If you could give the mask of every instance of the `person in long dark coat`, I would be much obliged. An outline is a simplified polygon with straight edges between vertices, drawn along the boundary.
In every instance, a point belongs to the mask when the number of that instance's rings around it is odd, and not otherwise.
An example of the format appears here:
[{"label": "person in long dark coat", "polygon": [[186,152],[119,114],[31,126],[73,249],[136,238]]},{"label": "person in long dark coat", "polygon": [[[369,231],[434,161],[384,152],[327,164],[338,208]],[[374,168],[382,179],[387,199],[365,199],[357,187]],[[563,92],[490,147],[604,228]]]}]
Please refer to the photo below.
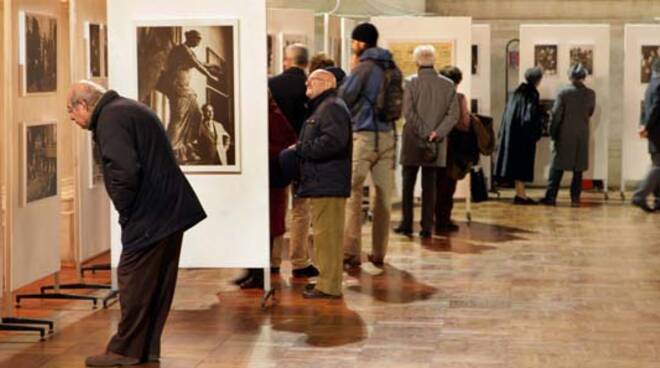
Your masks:
[{"label": "person in long dark coat", "polygon": [[588,169],[589,153],[589,121],[594,112],[596,104],[596,96],[593,90],[585,86],[584,81],[587,75],[587,70],[582,64],[575,64],[569,70],[570,85],[559,91],[553,108],[553,117],[550,132],[553,143],[553,155],[547,191],[542,203],[548,205],[555,205],[560,183],[563,175],[563,171],[572,171],[573,175],[571,187],[571,201],[573,206],[579,206],[582,183],[582,173]]},{"label": "person in long dark coat", "polygon": [[543,70],[538,67],[527,69],[525,76],[526,81],[517,88],[509,102],[504,113],[499,135],[498,153],[494,175],[497,179],[511,180],[515,181],[516,195],[514,199],[514,204],[536,204],[536,202],[527,196],[525,189],[525,182],[533,182],[536,145],[542,134],[542,109],[539,102],[539,93],[537,89],[543,77]]}]

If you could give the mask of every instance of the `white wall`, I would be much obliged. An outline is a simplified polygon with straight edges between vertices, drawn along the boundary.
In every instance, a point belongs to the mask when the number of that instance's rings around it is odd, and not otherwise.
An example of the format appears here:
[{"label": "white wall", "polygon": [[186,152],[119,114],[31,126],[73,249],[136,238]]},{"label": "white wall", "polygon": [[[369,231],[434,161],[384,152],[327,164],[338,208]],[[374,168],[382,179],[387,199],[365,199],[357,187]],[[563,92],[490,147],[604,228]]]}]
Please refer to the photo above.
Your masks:
[{"label": "white wall", "polygon": [[[49,0],[24,0],[12,2],[10,11],[11,31],[12,54],[3,60],[11,65],[11,73],[5,76],[10,87],[11,103],[9,118],[6,122],[9,151],[8,163],[9,167],[8,198],[11,219],[10,239],[11,291],[60,270],[60,246],[58,241],[60,233],[60,208],[59,187],[58,195],[30,203],[22,208],[20,197],[22,191],[21,176],[24,169],[21,163],[21,122],[47,122],[54,121],[58,123],[58,187],[60,186],[64,148],[62,140],[63,124],[69,124],[66,112],[66,89],[68,78],[68,48],[67,17],[61,2]],[[57,92],[48,94],[21,96],[20,92],[19,43],[19,31],[18,27],[19,11],[23,11],[47,14],[58,18],[58,48],[57,59],[58,65]]]},{"label": "white wall", "polygon": [[[92,188],[90,184],[91,170],[91,132],[77,128],[76,133],[76,215],[78,223],[78,240],[79,248],[76,255],[76,262],[81,263],[110,249],[110,204],[102,181]],[[88,78],[87,72],[89,63],[87,52],[89,45],[89,40],[85,37],[87,33],[86,27],[88,23],[107,25],[105,0],[70,0],[70,15],[73,32],[72,33],[72,81]],[[108,84],[106,78],[95,80],[104,85]]]},{"label": "white wall", "polygon": [[[174,0],[153,2],[148,0],[111,0],[108,4],[110,70],[109,83],[111,88],[128,97],[137,98],[137,73],[136,26],[139,21],[172,20],[177,23],[193,21],[197,19],[207,25],[215,19],[238,19],[238,59],[240,67],[235,76],[239,91],[240,113],[243,134],[242,171],[241,175],[187,175],[209,217],[185,234],[181,267],[264,267],[268,265],[269,255],[267,137],[267,105],[266,6],[264,1],[225,0],[221,2],[213,0],[192,0],[184,3]],[[112,247],[113,264],[117,264],[120,247],[120,233],[115,212],[113,210]]]},{"label": "white wall", "polygon": [[[478,114],[492,117],[491,102],[491,30],[489,25],[485,24],[473,24],[471,28],[472,32],[472,45],[478,45],[478,63],[477,74],[471,75],[471,99],[477,99],[478,101]],[[481,166],[489,182],[491,179],[491,156],[481,156]],[[472,111],[473,113],[477,113],[477,111]]]},{"label": "white wall", "polygon": [[651,162],[648,152],[648,141],[640,139],[637,133],[640,122],[641,102],[644,98],[647,84],[642,84],[640,68],[641,62],[641,46],[646,45],[660,45],[660,25],[636,25],[630,24],[625,26],[625,40],[624,48],[625,52],[624,67],[624,115],[622,139],[623,143],[622,160],[622,174],[623,180],[637,181],[643,178]]},{"label": "white wall", "polygon": [[307,40],[307,45],[312,56],[315,51],[315,18],[314,14],[311,10],[299,9],[268,9],[267,14],[267,33],[273,36],[273,62],[275,74],[282,73],[282,60],[283,56],[282,51],[283,43],[282,45],[283,36],[287,34],[292,35],[305,35]]},{"label": "white wall", "polygon": [[[469,102],[471,94],[471,81],[472,77],[470,73],[471,61],[471,18],[467,17],[415,17],[404,16],[400,17],[375,17],[370,20],[379,29],[379,44],[387,49],[388,42],[405,41],[417,41],[426,42],[454,40],[454,62],[463,72],[463,80],[458,89],[461,93],[465,94]],[[458,183],[456,197],[463,198],[469,194],[469,177]],[[395,180],[397,188],[397,195],[400,195],[401,181],[401,168],[398,162],[395,174]],[[418,192],[421,185],[421,180],[417,181]]]},{"label": "white wall", "polygon": [[342,41],[341,22],[341,18],[337,16],[326,14],[324,14],[324,43],[323,52],[329,57],[334,60],[336,65],[341,66],[342,60]]},{"label": "white wall", "polygon": [[[570,63],[569,50],[572,45],[581,44],[587,44],[594,45],[594,67],[593,76],[589,76],[585,84],[596,91],[596,110],[590,121],[590,139],[589,170],[584,174],[584,179],[599,179],[607,181],[608,165],[608,133],[610,112],[609,94],[610,76],[610,25],[552,25],[520,25],[520,81],[524,80],[524,73],[526,69],[534,66],[534,44],[558,44],[558,63],[557,74],[553,76],[545,75],[539,90],[542,99],[555,99],[559,89],[569,83],[567,73]],[[551,158],[550,143],[550,138],[542,138],[537,145],[535,172],[535,183],[541,185],[546,183]]]}]

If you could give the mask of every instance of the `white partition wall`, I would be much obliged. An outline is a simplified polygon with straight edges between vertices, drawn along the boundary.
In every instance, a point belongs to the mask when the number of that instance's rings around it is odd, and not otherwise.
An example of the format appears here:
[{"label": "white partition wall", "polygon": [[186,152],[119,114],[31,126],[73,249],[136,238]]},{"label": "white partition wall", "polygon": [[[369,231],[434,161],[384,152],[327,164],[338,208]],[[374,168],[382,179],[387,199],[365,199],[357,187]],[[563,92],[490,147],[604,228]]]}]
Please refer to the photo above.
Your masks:
[{"label": "white partition wall", "polygon": [[[7,146],[3,153],[8,166],[6,183],[8,224],[9,228],[8,251],[10,290],[16,289],[60,270],[60,187],[63,150],[61,125],[70,123],[66,115],[67,59],[68,45],[65,7],[58,1],[19,0],[5,3],[4,25],[9,34],[3,40],[4,50],[12,50],[5,55],[4,63],[6,67],[1,87],[5,89],[3,121]],[[26,81],[26,17],[45,25],[57,25],[57,37],[51,37],[52,33],[41,35],[46,39],[55,41],[56,56],[51,60],[56,63],[54,83],[27,86]],[[55,128],[43,128],[43,124],[55,124]],[[37,170],[31,170],[32,174],[28,175],[28,165]],[[55,183],[52,176],[53,169],[56,174]],[[32,147],[32,153],[28,153],[27,147]],[[51,75],[52,70],[43,75]],[[56,163],[52,160],[54,154]]]},{"label": "white partition wall", "polygon": [[[181,267],[269,267],[268,182],[267,141],[267,84],[266,1],[222,0],[196,0],[193,5],[176,0],[164,0],[156,2],[148,0],[113,0],[108,2],[109,47],[110,65],[109,85],[123,95],[134,98],[138,97],[136,33],[138,24],[157,24],[210,26],[220,24],[233,24],[236,45],[234,77],[237,105],[237,122],[243,135],[235,140],[241,145],[241,173],[209,174],[188,174],[187,176],[206,211],[208,218],[185,234],[181,262]],[[113,264],[117,264],[120,247],[120,233],[115,212],[113,210],[112,245]],[[297,20],[289,19],[288,24],[296,24]]]},{"label": "white partition wall", "polygon": [[[625,186],[625,182],[642,180],[651,162],[648,152],[647,140],[640,139],[637,133],[640,122],[641,104],[644,98],[650,72],[650,61],[649,56],[660,47],[660,25],[631,25],[625,25],[624,58],[624,117],[622,138],[623,142],[622,161],[622,190]],[[643,52],[648,59],[643,65]]]},{"label": "white partition wall", "polygon": [[267,10],[267,33],[272,41],[272,57],[273,73],[277,74],[282,72],[282,68],[283,49],[289,44],[299,42],[306,44],[310,50],[310,54],[313,54],[315,50],[315,18],[314,14],[311,10],[301,9],[282,9],[272,8]]},{"label": "white partition wall", "polygon": [[[476,113],[487,116],[492,116],[491,105],[491,32],[490,25],[484,24],[472,24],[472,58],[470,74],[471,74],[471,98],[469,107],[472,113]],[[491,156],[481,156],[481,166],[489,182],[491,181]]]},{"label": "white partition wall", "polygon": [[[443,49],[444,56],[438,55],[438,59],[444,57],[448,62],[460,68],[463,72],[463,80],[458,89],[470,102],[471,90],[471,28],[472,22],[470,17],[419,17],[404,16],[400,17],[374,17],[371,21],[379,30],[379,44],[386,48],[396,44],[423,44],[427,43],[443,45],[451,48],[451,55],[447,54],[447,48]],[[469,177],[458,183],[456,197],[463,198],[469,196]],[[400,195],[401,181],[401,167],[397,164],[395,175],[398,196]],[[412,61],[412,53],[409,56]],[[418,188],[422,185],[418,182]]]},{"label": "white partition wall", "polygon": [[[559,89],[569,83],[567,73],[571,63],[571,50],[591,50],[593,74],[586,79],[586,85],[595,90],[597,103],[596,110],[590,122],[590,135],[589,170],[584,174],[585,179],[603,180],[607,188],[608,156],[608,132],[610,112],[609,104],[610,66],[610,25],[551,25],[520,25],[520,80],[524,80],[525,69],[535,66],[535,46],[539,46],[539,56],[545,49],[555,53],[554,64],[551,56],[545,61],[547,66],[554,66],[554,72],[546,72],[539,91],[542,100],[554,100]],[[546,183],[551,157],[550,138],[543,138],[537,145],[535,172],[535,183],[541,185]]]},{"label": "white partition wall", "polygon": [[341,66],[342,62],[342,38],[341,18],[337,16],[328,14],[324,14],[324,28],[323,51],[328,57],[335,61],[335,65]]},{"label": "white partition wall", "polygon": [[[110,205],[101,177],[94,177],[91,132],[77,128],[75,132],[76,146],[76,172],[75,176],[76,186],[76,213],[78,225],[78,248],[75,256],[78,264],[86,261],[110,249]],[[107,31],[107,22],[105,0],[70,0],[69,7],[71,30],[72,48],[71,52],[72,60],[71,80],[91,79],[103,85],[107,85],[107,75],[104,60],[104,35]],[[96,56],[95,65],[101,66],[91,71],[92,53]],[[92,46],[99,50],[91,51]]]}]

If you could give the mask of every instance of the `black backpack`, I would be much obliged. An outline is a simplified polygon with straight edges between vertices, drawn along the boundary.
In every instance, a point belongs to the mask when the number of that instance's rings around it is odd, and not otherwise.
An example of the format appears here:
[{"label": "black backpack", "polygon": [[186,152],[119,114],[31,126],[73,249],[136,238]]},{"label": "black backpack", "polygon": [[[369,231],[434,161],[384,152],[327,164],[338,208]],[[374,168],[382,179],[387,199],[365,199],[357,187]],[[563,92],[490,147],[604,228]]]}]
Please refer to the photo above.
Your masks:
[{"label": "black backpack", "polygon": [[393,122],[399,119],[402,114],[403,90],[403,78],[401,70],[397,67],[394,61],[374,61],[374,64],[382,69],[384,73],[384,77],[375,101],[373,104],[374,114],[380,121],[389,122]]}]

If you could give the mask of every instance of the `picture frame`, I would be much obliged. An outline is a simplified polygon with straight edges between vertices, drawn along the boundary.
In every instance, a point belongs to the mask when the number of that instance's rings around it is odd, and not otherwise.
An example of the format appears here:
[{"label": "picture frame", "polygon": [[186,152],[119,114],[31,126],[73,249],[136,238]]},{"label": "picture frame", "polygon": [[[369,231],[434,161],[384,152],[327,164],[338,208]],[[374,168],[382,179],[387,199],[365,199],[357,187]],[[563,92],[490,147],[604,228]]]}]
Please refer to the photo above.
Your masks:
[{"label": "picture frame", "polygon": [[416,47],[422,45],[431,45],[435,48],[436,58],[434,66],[438,71],[445,66],[450,65],[455,65],[456,54],[455,39],[388,39],[385,46],[390,50],[397,65],[405,78],[418,72],[418,67],[413,60],[413,52]]},{"label": "picture frame", "polygon": [[20,92],[22,96],[55,94],[58,89],[58,19],[56,15],[46,13],[19,11],[18,31],[19,37],[19,50]]},{"label": "picture frame", "polygon": [[21,165],[20,206],[25,207],[36,202],[58,195],[59,191],[57,132],[57,121],[44,121],[42,122],[25,122],[20,124],[20,153]]},{"label": "picture frame", "polygon": [[545,75],[552,76],[556,76],[558,72],[558,44],[538,44],[534,46],[534,65],[543,69]]},{"label": "picture frame", "polygon": [[[172,143],[176,158],[181,168],[185,173],[196,174],[240,174],[242,170],[242,145],[240,107],[241,102],[240,89],[240,30],[238,18],[208,18],[187,20],[175,19],[168,19],[141,21],[135,23],[137,39],[137,68],[138,99],[152,108],[160,118]],[[212,78],[196,69],[186,69],[184,73],[189,73],[190,80],[189,89],[195,96],[178,93],[167,88],[175,88],[167,83],[175,79],[160,74],[168,72],[165,66],[151,61],[150,56],[155,52],[163,53],[178,52],[184,46],[192,50],[192,54],[206,68],[206,72],[216,76]],[[182,134],[188,121],[182,120],[184,115],[188,119],[201,119],[188,126],[201,126],[206,135]],[[223,96],[222,109],[208,102],[207,96]],[[188,46],[184,41],[190,34],[193,38],[193,30],[199,38],[197,46]],[[192,113],[188,115],[172,110],[172,106],[185,106]],[[183,98],[188,99],[182,104],[162,103],[174,98],[179,99]],[[169,49],[162,48],[162,37],[169,43]],[[219,113],[230,121],[216,121]],[[226,140],[227,132],[233,132],[234,136]]]}]

